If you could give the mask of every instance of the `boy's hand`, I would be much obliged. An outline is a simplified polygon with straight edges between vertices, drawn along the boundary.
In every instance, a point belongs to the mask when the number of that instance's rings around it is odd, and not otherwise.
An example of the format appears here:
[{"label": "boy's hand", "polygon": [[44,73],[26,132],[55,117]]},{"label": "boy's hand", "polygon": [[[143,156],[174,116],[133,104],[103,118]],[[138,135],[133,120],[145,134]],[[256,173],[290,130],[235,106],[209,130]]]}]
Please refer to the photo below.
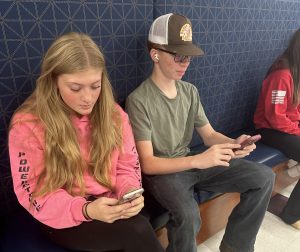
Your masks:
[{"label": "boy's hand", "polygon": [[[232,158],[242,158],[246,156],[250,155],[250,154],[256,147],[257,146],[253,143],[254,144],[249,145],[244,148],[243,149],[234,151],[235,156]],[[236,139],[236,143],[241,143],[247,139],[251,137],[252,136],[246,135],[242,135]]]},{"label": "boy's hand", "polygon": [[224,144],[217,144],[212,146],[208,149],[202,153],[199,154],[192,157],[193,158],[192,163],[192,167],[199,168],[199,169],[208,168],[216,166],[229,166],[229,162],[233,157],[234,159],[235,155],[233,151],[234,148],[239,148],[241,144],[226,143]]}]

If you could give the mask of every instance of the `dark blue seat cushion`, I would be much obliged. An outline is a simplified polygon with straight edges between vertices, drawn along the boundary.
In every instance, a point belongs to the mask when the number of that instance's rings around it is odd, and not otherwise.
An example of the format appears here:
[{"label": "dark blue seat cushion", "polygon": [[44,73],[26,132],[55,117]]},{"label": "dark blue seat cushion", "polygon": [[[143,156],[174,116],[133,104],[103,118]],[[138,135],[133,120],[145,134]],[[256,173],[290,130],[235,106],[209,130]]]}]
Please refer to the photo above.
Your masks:
[{"label": "dark blue seat cushion", "polygon": [[6,216],[6,218],[2,221],[1,225],[0,244],[0,251],[5,252],[12,252],[16,251],[29,252],[71,252],[71,250],[64,249],[58,246],[50,241],[45,237],[40,229],[39,223],[24,209],[20,207],[18,210]]},{"label": "dark blue seat cushion", "polygon": [[253,161],[255,162],[262,163],[270,167],[272,167],[278,164],[287,160],[289,159],[283,154],[283,153],[278,150],[271,147],[265,145],[259,142],[257,143],[256,144],[256,150],[255,150],[248,156],[244,158],[247,160]]}]

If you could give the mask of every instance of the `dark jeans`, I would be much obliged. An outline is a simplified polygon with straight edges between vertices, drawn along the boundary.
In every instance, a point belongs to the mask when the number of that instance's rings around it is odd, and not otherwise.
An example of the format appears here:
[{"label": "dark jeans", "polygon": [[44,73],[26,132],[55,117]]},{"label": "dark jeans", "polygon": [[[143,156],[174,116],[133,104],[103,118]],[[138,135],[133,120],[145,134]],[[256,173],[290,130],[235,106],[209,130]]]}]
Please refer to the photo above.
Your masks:
[{"label": "dark jeans", "polygon": [[164,250],[157,239],[153,230],[147,219],[143,215],[138,215],[127,219],[115,221],[114,223],[108,223],[97,221],[84,222],[78,226],[62,229],[54,229],[44,225],[41,226],[47,236],[54,242],[65,248],[77,251],[91,251],[96,252],[111,251],[134,252],[163,252]]},{"label": "dark jeans", "polygon": [[194,198],[194,187],[213,192],[237,192],[241,193],[241,201],[233,210],[229,219],[222,242],[230,247],[237,252],[252,252],[254,249],[254,245],[257,233],[262,221],[270,199],[274,181],[274,174],[271,168],[244,160],[238,159],[230,161],[230,167],[214,167],[207,169],[193,169],[186,171],[164,175],[144,175],[144,187],[152,193],[160,204],[170,212],[170,220],[167,225],[169,244],[167,252],[197,252],[196,236],[200,229],[201,223],[201,219],[199,212],[198,205]]},{"label": "dark jeans", "polygon": [[[300,137],[298,136],[285,133],[270,129],[258,129],[257,132],[262,135],[261,141],[265,144],[270,146],[276,148],[282,152],[289,158],[294,160],[300,163]],[[299,201],[300,197],[300,183],[299,180],[291,194],[287,203],[283,211],[280,216],[286,223],[291,224],[295,223],[296,221],[300,220],[300,205]]]}]

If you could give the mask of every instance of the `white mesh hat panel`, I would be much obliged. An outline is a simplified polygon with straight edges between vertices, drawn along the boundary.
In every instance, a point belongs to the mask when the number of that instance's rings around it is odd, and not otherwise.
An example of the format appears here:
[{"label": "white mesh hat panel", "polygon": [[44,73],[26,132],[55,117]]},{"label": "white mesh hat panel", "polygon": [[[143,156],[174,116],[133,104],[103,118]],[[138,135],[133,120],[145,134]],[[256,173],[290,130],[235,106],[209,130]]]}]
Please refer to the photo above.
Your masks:
[{"label": "white mesh hat panel", "polygon": [[150,42],[163,45],[167,45],[168,43],[168,24],[170,16],[174,15],[172,14],[174,13],[170,13],[161,16],[155,20],[153,22],[150,28],[148,39]]}]

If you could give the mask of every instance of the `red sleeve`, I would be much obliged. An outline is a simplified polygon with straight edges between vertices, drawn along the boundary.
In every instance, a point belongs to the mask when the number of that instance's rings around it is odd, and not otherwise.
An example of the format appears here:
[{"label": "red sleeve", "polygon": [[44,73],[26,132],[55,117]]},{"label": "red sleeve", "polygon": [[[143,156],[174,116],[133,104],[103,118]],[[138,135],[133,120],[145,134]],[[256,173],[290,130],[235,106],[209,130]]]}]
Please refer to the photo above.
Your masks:
[{"label": "red sleeve", "polygon": [[141,171],[140,164],[137,151],[136,149],[135,142],[132,130],[127,114],[120,108],[121,115],[122,119],[123,145],[122,150],[120,151],[116,169],[117,176],[116,186],[118,197],[120,197],[131,189],[136,188],[141,188]]},{"label": "red sleeve", "polygon": [[297,108],[293,107],[292,102],[293,97],[292,93],[293,81],[291,75],[284,74],[280,74],[280,70],[278,72],[270,75],[265,81],[262,91],[264,95],[263,95],[265,111],[265,117],[267,121],[272,127],[273,129],[291,134],[300,135],[299,121],[293,121],[289,118],[293,118],[292,113],[298,113]]},{"label": "red sleeve", "polygon": [[51,227],[59,229],[80,225],[85,219],[82,213],[82,207],[86,200],[82,197],[74,197],[64,190],[63,189],[59,189],[42,197],[38,197],[30,204],[33,192],[36,186],[38,176],[44,170],[44,142],[43,129],[31,121],[27,122],[15,123],[9,133],[9,150],[11,167],[14,189],[16,195],[21,205],[26,209],[39,221]]}]

